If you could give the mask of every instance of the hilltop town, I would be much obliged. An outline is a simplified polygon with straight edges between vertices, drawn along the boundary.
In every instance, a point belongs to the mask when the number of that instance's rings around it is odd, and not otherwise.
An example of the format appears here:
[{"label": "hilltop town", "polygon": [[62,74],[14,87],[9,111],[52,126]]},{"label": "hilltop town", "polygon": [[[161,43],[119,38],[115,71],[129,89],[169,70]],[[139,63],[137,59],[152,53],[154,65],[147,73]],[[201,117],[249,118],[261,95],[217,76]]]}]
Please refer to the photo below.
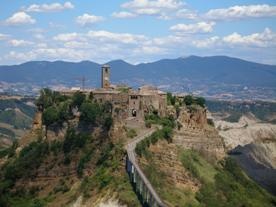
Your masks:
[{"label": "hilltop town", "polygon": [[[68,206],[76,207],[104,206],[108,205],[119,206],[125,205],[130,207],[149,206],[153,207],[196,206],[204,205],[211,206],[214,202],[225,206],[230,201],[234,203],[261,203],[265,206],[272,206],[276,199],[256,185],[249,179],[232,159],[227,156],[224,141],[215,128],[213,120],[206,117],[208,113],[204,98],[189,95],[183,96],[176,96],[170,93],[165,93],[152,86],[142,86],[136,90],[126,86],[117,86],[110,83],[111,69],[108,65],[103,65],[101,69],[101,87],[96,89],[81,89],[53,91],[49,89],[42,89],[36,103],[37,110],[34,119],[32,129],[10,147],[0,152],[0,192],[2,196],[0,200],[0,206],[19,206],[22,202],[29,206],[49,206],[53,207]],[[240,186],[238,192],[242,197],[233,196],[233,185]],[[252,192],[257,196],[251,197]],[[248,185],[252,187],[246,191]]]}]

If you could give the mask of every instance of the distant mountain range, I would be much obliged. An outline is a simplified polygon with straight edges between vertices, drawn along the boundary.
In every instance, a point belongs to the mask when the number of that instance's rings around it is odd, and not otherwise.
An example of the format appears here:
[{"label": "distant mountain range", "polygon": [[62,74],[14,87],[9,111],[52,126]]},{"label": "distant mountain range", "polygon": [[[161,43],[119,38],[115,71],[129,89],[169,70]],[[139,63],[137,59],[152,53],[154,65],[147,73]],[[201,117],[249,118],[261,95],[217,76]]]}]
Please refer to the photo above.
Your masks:
[{"label": "distant mountain range", "polygon": [[[276,66],[256,63],[234,58],[223,56],[200,57],[196,56],[190,56],[185,58],[169,59],[164,59],[154,62],[135,65],[130,64],[122,60],[115,60],[107,63],[111,66],[111,80],[115,83],[126,83],[134,87],[143,84],[154,84],[162,87],[174,85],[184,88],[189,85],[202,84],[208,85],[213,84],[222,85],[238,85],[250,87],[276,87]],[[70,86],[75,85],[80,77],[85,76],[87,80],[87,86],[99,86],[100,82],[100,71],[101,65],[97,63],[89,61],[84,61],[76,63],[60,61],[51,62],[45,61],[31,61],[19,65],[5,66],[0,66],[0,81],[16,83],[21,82],[31,83],[43,85],[62,84]]]}]

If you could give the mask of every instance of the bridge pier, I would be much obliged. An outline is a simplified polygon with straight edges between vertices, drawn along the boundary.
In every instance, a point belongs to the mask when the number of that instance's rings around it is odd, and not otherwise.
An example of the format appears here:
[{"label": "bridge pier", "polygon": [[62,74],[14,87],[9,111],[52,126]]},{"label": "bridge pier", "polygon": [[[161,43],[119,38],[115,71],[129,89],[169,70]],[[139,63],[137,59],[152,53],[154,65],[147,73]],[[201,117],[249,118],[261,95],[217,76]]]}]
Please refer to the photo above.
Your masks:
[{"label": "bridge pier", "polygon": [[133,185],[135,191],[138,196],[143,204],[143,205],[151,207],[164,207],[166,206],[159,201],[158,201],[156,197],[156,192],[155,195],[151,191],[147,185],[148,181],[143,179],[144,178],[141,171],[129,158],[129,156],[127,156],[126,159],[126,170],[129,176],[130,180]]}]

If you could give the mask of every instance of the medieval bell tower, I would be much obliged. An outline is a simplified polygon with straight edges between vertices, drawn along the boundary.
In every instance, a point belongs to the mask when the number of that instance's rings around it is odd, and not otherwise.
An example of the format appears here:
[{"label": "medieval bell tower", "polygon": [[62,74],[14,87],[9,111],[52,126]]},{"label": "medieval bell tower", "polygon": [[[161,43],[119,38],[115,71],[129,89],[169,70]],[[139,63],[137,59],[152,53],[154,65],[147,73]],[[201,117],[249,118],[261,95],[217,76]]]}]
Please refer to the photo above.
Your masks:
[{"label": "medieval bell tower", "polygon": [[107,89],[111,88],[110,87],[110,66],[108,65],[103,65],[102,68],[102,88]]}]

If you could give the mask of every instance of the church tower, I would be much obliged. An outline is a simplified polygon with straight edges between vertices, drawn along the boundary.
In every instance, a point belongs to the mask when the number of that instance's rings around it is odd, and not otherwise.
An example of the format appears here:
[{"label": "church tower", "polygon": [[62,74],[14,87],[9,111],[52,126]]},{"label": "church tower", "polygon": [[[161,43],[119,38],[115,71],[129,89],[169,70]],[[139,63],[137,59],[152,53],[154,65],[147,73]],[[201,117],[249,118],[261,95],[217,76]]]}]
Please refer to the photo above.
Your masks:
[{"label": "church tower", "polygon": [[107,89],[111,88],[110,87],[110,66],[108,65],[103,65],[102,68],[102,88]]}]

